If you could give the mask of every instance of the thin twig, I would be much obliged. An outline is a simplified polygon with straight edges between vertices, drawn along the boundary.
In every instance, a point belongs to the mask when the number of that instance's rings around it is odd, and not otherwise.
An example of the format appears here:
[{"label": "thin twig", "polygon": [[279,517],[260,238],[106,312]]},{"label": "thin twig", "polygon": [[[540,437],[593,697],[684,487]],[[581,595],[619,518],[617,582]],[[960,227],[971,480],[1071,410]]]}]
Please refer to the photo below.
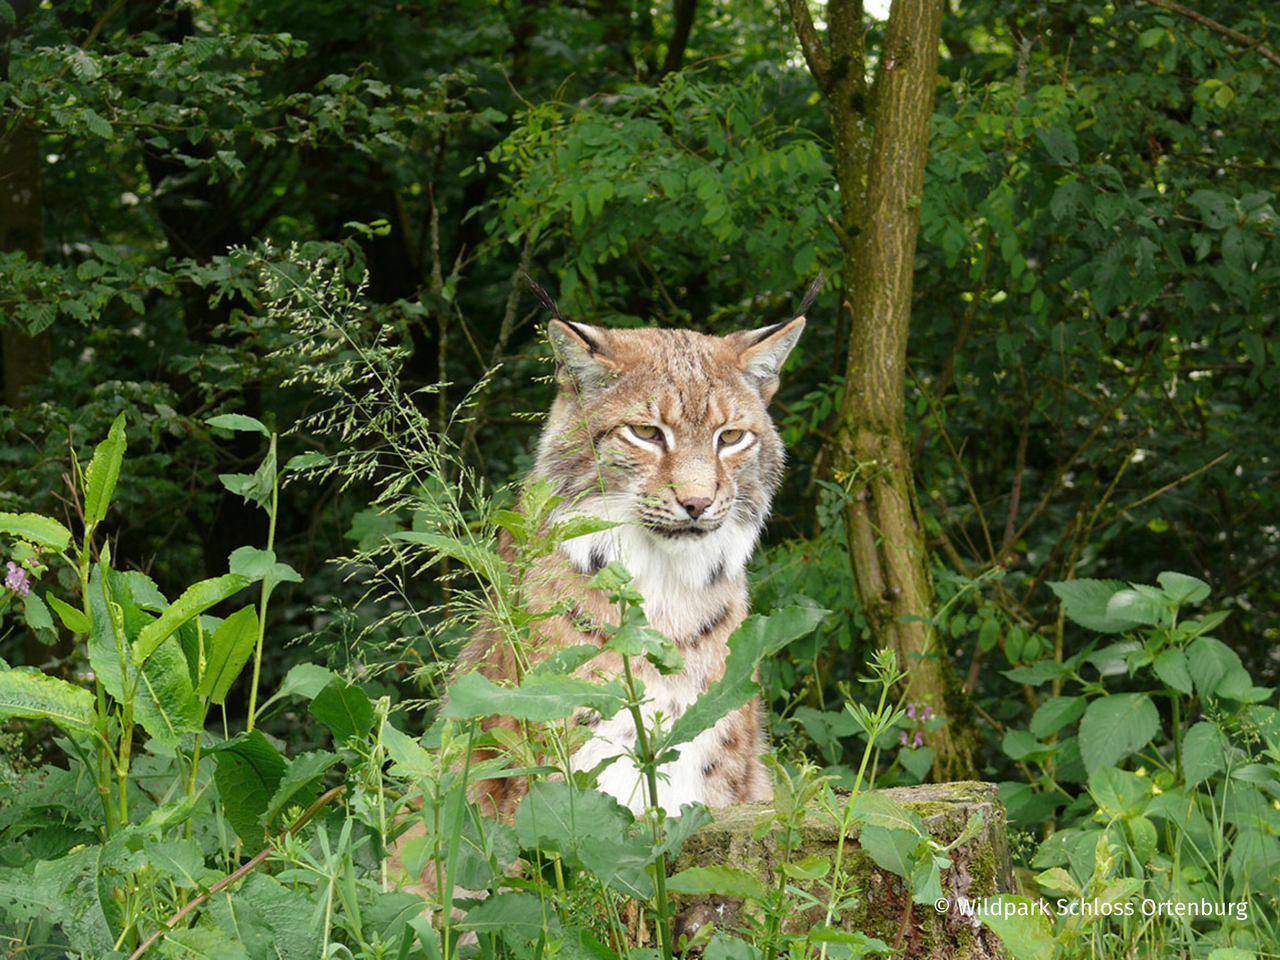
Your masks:
[{"label": "thin twig", "polygon": [[813,22],[808,6],[807,0],[789,0],[791,18],[807,64],[819,88],[826,92],[830,76],[830,56],[821,39]]},{"label": "thin twig", "polygon": [[1188,18],[1232,40],[1245,48],[1256,52],[1280,67],[1280,56],[1257,40],[1224,25],[1192,9],[1170,0],[1146,0],[1153,5]]},{"label": "thin twig", "polygon": [[[171,929],[186,915],[194,910],[215,894],[244,877],[275,851],[274,843],[268,843],[264,849],[252,859],[190,902],[160,927],[130,955],[129,960],[137,960],[167,931]],[[345,784],[331,789],[322,795],[281,836],[292,835],[303,826],[333,799],[345,791]]]}]

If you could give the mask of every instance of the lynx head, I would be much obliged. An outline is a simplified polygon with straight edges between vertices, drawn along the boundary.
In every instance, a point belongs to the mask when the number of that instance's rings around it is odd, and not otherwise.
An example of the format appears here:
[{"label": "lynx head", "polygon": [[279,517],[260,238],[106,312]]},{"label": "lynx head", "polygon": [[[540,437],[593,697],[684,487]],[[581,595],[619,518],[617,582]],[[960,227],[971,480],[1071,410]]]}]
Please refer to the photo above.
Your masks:
[{"label": "lynx head", "polygon": [[565,550],[586,573],[620,557],[640,579],[646,562],[682,556],[691,582],[714,572],[738,574],[745,565],[781,479],[784,449],[767,411],[782,366],[803,331],[806,311],[819,289],[816,283],[793,320],[721,337],[668,329],[609,329],[568,321],[544,293],[537,291],[553,314],[548,333],[555,356],[559,391],[540,443],[536,474],[551,481],[572,510],[627,524],[631,529],[623,538],[594,535],[565,543]]}]

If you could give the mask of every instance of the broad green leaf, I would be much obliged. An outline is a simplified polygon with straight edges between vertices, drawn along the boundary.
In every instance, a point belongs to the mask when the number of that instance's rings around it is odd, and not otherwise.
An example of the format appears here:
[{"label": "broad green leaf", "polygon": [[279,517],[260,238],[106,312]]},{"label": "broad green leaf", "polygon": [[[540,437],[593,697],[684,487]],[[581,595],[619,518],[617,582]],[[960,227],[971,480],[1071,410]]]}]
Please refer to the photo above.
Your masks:
[{"label": "broad green leaf", "polygon": [[461,674],[450,686],[446,703],[442,709],[441,716],[453,719],[477,719],[496,714],[502,714],[521,720],[544,722],[569,717],[580,706],[599,712],[606,720],[616,714],[626,702],[626,694],[621,685],[615,681],[599,685],[580,678],[529,674],[519,687],[500,687],[477,672]]},{"label": "broad green leaf", "polygon": [[910,884],[913,902],[923,905],[931,905],[943,898],[943,890],[941,884],[941,866],[933,856],[925,856],[916,860],[910,876]]},{"label": "broad green leaf", "polygon": [[796,862],[790,862],[782,864],[782,870],[787,876],[800,880],[814,880],[819,879],[827,874],[832,866],[829,857],[814,854]]},{"label": "broad green leaf", "polygon": [[[705,948],[702,955],[703,960],[762,960],[764,955],[760,948],[754,944],[747,941],[730,936],[722,932],[717,931]],[[839,955],[832,951],[833,956]],[[853,956],[860,955],[855,952]]]},{"label": "broad green leaf", "polygon": [[867,791],[859,794],[853,802],[851,811],[856,821],[871,826],[893,830],[906,831],[918,838],[926,833],[923,823],[919,815],[901,805],[886,793],[873,791]]},{"label": "broad green leaf", "polygon": [[673,746],[690,741],[703,731],[711,728],[724,716],[748,703],[758,692],[759,686],[752,678],[759,663],[764,659],[775,654],[790,643],[813,632],[830,612],[819,607],[795,605],[780,609],[767,616],[754,615],[747,618],[727,640],[729,651],[722,678],[711,685],[672,726],[664,746]]},{"label": "broad green leaf", "polygon": [[537,781],[517,808],[513,822],[520,845],[526,849],[540,848],[558,851],[573,856],[581,839],[594,836],[613,841],[625,836],[634,819],[630,811],[611,796],[595,790],[580,790],[565,782]]},{"label": "broad green leaf", "polygon": [[95,957],[107,956],[113,949],[115,939],[101,905],[98,883],[100,846],[85,846],[59,859],[39,862],[19,868],[0,868],[0,913],[22,924],[57,918],[74,954]]},{"label": "broad green leaf", "polygon": [[763,903],[768,897],[768,891],[761,881],[743,869],[725,865],[693,867],[680,872],[667,879],[667,889],[672,892],[694,896],[728,896],[748,898]]},{"label": "broad green leaf", "polygon": [[497,881],[502,880],[508,867],[519,858],[519,844],[516,833],[512,827],[493,819],[479,816],[473,809],[463,814],[458,852],[452,864],[452,877],[456,885],[472,890],[488,889]]},{"label": "broad green leaf", "polygon": [[1083,715],[1086,705],[1086,698],[1079,696],[1056,696],[1043,701],[1038,708],[1030,723],[1030,730],[1036,737],[1045,738],[1053,735],[1069,724],[1076,721]]},{"label": "broad green leaf", "polygon": [[1128,631],[1140,625],[1139,621],[1108,616],[1108,603],[1113,595],[1128,588],[1120,581],[1079,579],[1065,582],[1049,582],[1048,586],[1061,601],[1066,616],[1079,625],[1099,633],[1112,633]]},{"label": "broad green leaf", "polygon": [[1155,625],[1161,623],[1167,612],[1162,604],[1134,589],[1125,589],[1116,592],[1109,598],[1106,609],[1106,618],[1115,623],[1130,621],[1147,625]]},{"label": "broad green leaf", "polygon": [[204,857],[198,842],[194,839],[172,839],[145,844],[142,849],[146,863],[162,876],[172,879],[177,886],[186,889],[194,890],[199,888],[205,870]]},{"label": "broad green leaf", "polygon": [[239,414],[223,414],[209,419],[204,422],[208,425],[220,429],[230,431],[256,432],[268,438],[272,435],[269,429],[258,420],[250,416]]},{"label": "broad green leaf", "polygon": [[56,520],[34,513],[17,514],[0,511],[0,532],[60,552],[67,549],[71,538],[70,532]]},{"label": "broad green leaf", "polygon": [[1222,642],[1208,636],[1198,636],[1185,650],[1197,693],[1202,699],[1217,695],[1220,687],[1229,674],[1242,667],[1240,657]]},{"label": "broad green leaf", "polygon": [[1047,904],[1016,895],[998,895],[981,901],[979,917],[984,924],[999,936],[1012,960],[1052,960],[1055,944],[1051,922],[1047,913]]},{"label": "broad green leaf", "polygon": [[31,629],[39,634],[42,641],[50,644],[56,641],[56,631],[50,611],[37,591],[31,590],[23,602],[23,612],[24,620]]},{"label": "broad green leaf", "polygon": [[910,878],[914,868],[915,854],[922,841],[920,836],[905,830],[867,825],[862,828],[858,838],[858,843],[878,866],[905,879]]},{"label": "broad green leaf", "polygon": [[1126,817],[1140,813],[1151,791],[1149,782],[1138,776],[1110,765],[1100,766],[1092,771],[1089,778],[1089,792],[1108,819]]},{"label": "broad green leaf", "polygon": [[46,594],[46,599],[63,623],[71,632],[76,634],[87,635],[91,629],[89,620],[82,611],[71,606],[52,594]]},{"label": "broad green leaf", "polygon": [[490,935],[496,935],[510,946],[522,950],[537,942],[544,930],[551,936],[559,936],[563,928],[555,910],[534,893],[506,891],[489,898],[471,908],[463,919],[456,924],[456,929],[474,933],[486,943]]},{"label": "broad green leaf", "polygon": [[281,685],[271,698],[264,702],[259,712],[275,701],[290,696],[300,696],[306,699],[312,699],[334,679],[335,675],[332,670],[318,664],[302,663],[290,669]]},{"label": "broad green leaf", "polygon": [[133,648],[133,663],[140,665],[146,662],[167,638],[180,628],[183,624],[238,592],[250,583],[249,578],[236,574],[227,574],[199,582],[187,589],[159,618],[142,629]]},{"label": "broad green leaf", "polygon": [[1189,788],[1203,781],[1225,768],[1226,762],[1225,740],[1217,725],[1209,721],[1200,721],[1192,726],[1183,736],[1181,744],[1182,765],[1185,785]]},{"label": "broad green leaf", "polygon": [[1186,655],[1179,649],[1166,649],[1158,655],[1152,665],[1154,672],[1167,687],[1189,696],[1195,691]]},{"label": "broad green leaf", "polygon": [[91,530],[105,517],[118,479],[126,446],[125,425],[125,414],[121,413],[113,423],[105,440],[98,444],[85,475],[85,494],[84,515],[86,527]]},{"label": "broad green leaf", "polygon": [[[258,821],[264,827],[270,829],[274,821],[291,805],[306,808],[315,800],[319,792],[318,787],[326,771],[340,761],[339,755],[325,751],[314,751],[302,754],[290,761],[285,772]],[[287,823],[280,823],[278,827],[285,827]]]},{"label": "broad green leaf", "polygon": [[341,745],[353,738],[362,738],[372,729],[375,719],[373,708],[366,694],[358,687],[340,678],[336,678],[315,696],[310,705],[310,712],[330,730],[337,745]]},{"label": "broad green leaf", "polygon": [[106,578],[102,564],[95,564],[91,576],[89,594],[90,619],[89,658],[96,675],[110,695],[122,703],[132,689],[135,722],[143,726],[147,733],[166,745],[176,746],[181,735],[199,730],[203,711],[192,686],[189,667],[178,643],[161,645],[141,669],[125,658],[126,675],[121,673],[121,648],[127,649],[130,640],[155,621],[134,602],[130,578],[106,568]]},{"label": "broad green leaf", "polygon": [[198,927],[180,928],[165,932],[164,943],[173,945],[169,948],[168,956],[179,956],[186,960],[251,960],[243,945],[221,930]]},{"label": "broad green leaf", "polygon": [[0,673],[0,716],[47,720],[67,731],[87,735],[92,733],[95,727],[95,705],[93,695],[87,690],[60,679],[43,674],[3,669]]},{"label": "broad green leaf", "polygon": [[1116,763],[1133,752],[1147,745],[1159,730],[1159,712],[1146,694],[1130,693],[1097,698],[1088,705],[1079,727],[1079,741],[1082,758],[1089,773],[1102,766]]},{"label": "broad green leaf", "polygon": [[252,957],[268,957],[283,960],[318,960],[318,951],[315,937],[314,902],[303,888],[293,889],[260,872],[253,872],[241,882],[234,897],[212,897],[204,907],[220,930],[232,934],[249,948]]},{"label": "broad green leaf", "polygon": [[1069,130],[1053,127],[1040,127],[1035,131],[1054,163],[1060,165],[1068,165],[1076,163],[1079,158],[1078,150],[1074,141],[1073,135]]},{"label": "broad green leaf", "polygon": [[197,692],[198,696],[207,697],[213,704],[223,704],[228,690],[253,652],[259,633],[256,610],[251,606],[246,606],[230,616],[206,640],[206,659]]},{"label": "broad green leaf", "polygon": [[1083,895],[1078,884],[1063,867],[1055,867],[1036,875],[1036,881],[1041,888],[1057,892],[1079,899]]},{"label": "broad green leaf", "polygon": [[1157,580],[1167,597],[1178,604],[1193,604],[1198,603],[1209,597],[1211,591],[1208,584],[1198,578],[1175,572],[1167,571],[1159,574]]},{"label": "broad green leaf", "polygon": [[259,730],[255,729],[208,748],[216,759],[215,782],[228,819],[248,850],[254,854],[264,846],[265,834],[260,821],[286,772],[286,761]]}]

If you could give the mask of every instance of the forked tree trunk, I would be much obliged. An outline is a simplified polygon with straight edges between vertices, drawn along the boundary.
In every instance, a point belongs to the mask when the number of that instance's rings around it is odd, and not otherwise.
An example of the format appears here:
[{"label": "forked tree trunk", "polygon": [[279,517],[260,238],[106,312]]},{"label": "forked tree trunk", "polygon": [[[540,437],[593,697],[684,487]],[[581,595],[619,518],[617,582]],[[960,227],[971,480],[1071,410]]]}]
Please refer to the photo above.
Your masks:
[{"label": "forked tree trunk", "polygon": [[901,667],[909,671],[909,697],[948,718],[950,724],[927,736],[935,757],[934,775],[941,779],[972,778],[977,768],[971,709],[952,670],[942,638],[930,621],[935,605],[926,539],[919,519],[905,419],[905,372],[919,208],[935,92],[943,0],[893,0],[874,84],[867,84],[864,57],[865,34],[862,0],[831,0],[826,9],[830,43],[823,43],[810,17],[807,0],[789,0],[791,13],[808,65],[831,108],[836,173],[841,199],[842,279],[851,330],[844,396],[832,452],[835,471],[853,498],[844,514],[853,574],[859,599],[879,645],[895,649]]}]

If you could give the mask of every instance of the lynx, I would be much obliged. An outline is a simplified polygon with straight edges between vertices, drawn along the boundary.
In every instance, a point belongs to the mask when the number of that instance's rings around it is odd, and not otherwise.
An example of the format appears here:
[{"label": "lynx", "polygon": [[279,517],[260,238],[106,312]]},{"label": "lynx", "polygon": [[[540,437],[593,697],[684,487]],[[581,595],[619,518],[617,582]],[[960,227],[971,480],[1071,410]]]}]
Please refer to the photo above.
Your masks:
[{"label": "lynx", "polygon": [[[546,610],[570,598],[570,611],[542,622],[540,641],[544,651],[600,640],[602,626],[617,623],[618,611],[603,592],[586,587],[587,581],[611,561],[620,560],[631,574],[649,623],[675,643],[686,661],[682,672],[665,676],[640,657],[631,666],[646,688],[645,722],[658,712],[674,720],[723,673],[728,637],[748,614],[746,569],[782,476],[784,448],[766,409],[777,388],[780,369],[798,340],[819,285],[815,282],[794,318],[783,323],[721,337],[682,330],[601,328],[567,320],[547,293],[529,283],[552,315],[549,328],[559,390],[541,437],[531,479],[548,481],[564,500],[563,510],[619,523],[614,528],[565,541],[531,578],[531,605]],[[771,781],[759,758],[766,745],[761,703],[755,701],[728,715],[681,750],[679,759],[664,766],[659,801],[671,814],[695,800],[712,807],[771,798]],[[584,710],[577,718],[593,735],[571,758],[574,770],[588,769],[634,748],[635,730],[625,711],[606,721]],[[461,669],[478,669],[492,679],[515,676],[511,651],[492,634],[480,632],[464,651]],[[638,813],[646,804],[638,770],[626,756],[604,768],[598,786]],[[524,791],[522,777],[479,783],[478,798],[493,814],[509,815]],[[607,651],[587,665],[591,674],[621,675],[620,655]]]},{"label": "lynx", "polygon": [[[531,288],[551,313],[548,335],[555,357],[558,392],[540,439],[531,480],[545,480],[564,501],[556,510],[616,522],[612,528],[567,540],[525,575],[526,601],[535,612],[565,611],[536,622],[533,650],[518,654],[534,661],[564,647],[601,642],[605,625],[618,625],[618,608],[588,581],[611,561],[621,561],[631,574],[649,624],[676,644],[685,661],[683,670],[665,676],[640,656],[632,658],[632,671],[645,685],[644,722],[659,714],[676,719],[723,674],[729,636],[748,614],[747,566],[781,480],[785,450],[766,409],[778,386],[779,371],[803,331],[806,311],[818,293],[821,277],[790,321],[720,337],[669,329],[608,329],[567,320],[550,297],[530,281]],[[771,799],[771,779],[759,758],[766,746],[762,704],[757,700],[731,713],[680,749],[679,759],[660,767],[659,804],[672,814],[694,801],[713,807]],[[600,773],[599,787],[639,814],[647,805],[640,774],[628,754],[634,749],[636,729],[625,711],[607,720],[584,709],[573,719],[592,734],[570,759],[574,770],[589,770],[611,757],[619,757]],[[517,654],[497,631],[479,630],[464,650],[457,669],[478,671],[494,681],[518,677]],[[509,819],[527,788],[524,778],[512,777],[475,783],[472,797],[485,813]],[[583,675],[614,678],[624,672],[619,654],[607,650],[583,667]],[[494,716],[481,723],[484,729],[517,727],[509,718]],[[506,558],[515,557],[511,543],[501,543]]]}]

